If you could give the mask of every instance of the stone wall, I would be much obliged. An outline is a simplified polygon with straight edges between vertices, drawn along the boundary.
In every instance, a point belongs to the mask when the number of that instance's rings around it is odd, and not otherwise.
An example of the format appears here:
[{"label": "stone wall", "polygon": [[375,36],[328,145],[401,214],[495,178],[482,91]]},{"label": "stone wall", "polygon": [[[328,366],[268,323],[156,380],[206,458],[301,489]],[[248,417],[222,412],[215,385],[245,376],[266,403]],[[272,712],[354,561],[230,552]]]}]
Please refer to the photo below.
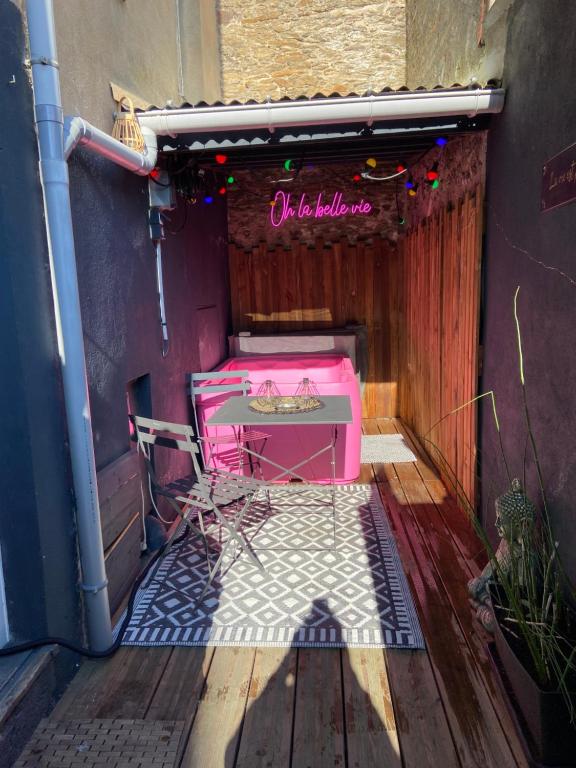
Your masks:
[{"label": "stone wall", "polygon": [[439,84],[447,86],[457,83],[464,85],[477,81],[483,84],[492,79],[502,78],[508,8],[512,0],[428,0],[406,0],[406,78],[408,87],[413,88],[421,86],[431,88]]},{"label": "stone wall", "polygon": [[362,92],[372,88],[380,91],[384,86],[399,87],[405,84],[405,0],[294,0],[290,2],[275,0],[219,0],[223,96],[225,100],[263,99],[305,95]]},{"label": "stone wall", "polygon": [[[311,244],[319,237],[328,242],[340,241],[345,237],[351,242],[379,235],[390,240],[395,240],[398,232],[394,182],[353,181],[353,176],[363,170],[362,166],[346,164],[309,168],[305,166],[293,183],[276,184],[272,181],[288,176],[287,172],[272,170],[254,170],[235,173],[236,185],[229,193],[228,206],[229,240],[239,247],[250,248],[260,242],[267,242],[271,247],[280,244],[288,245],[293,241]],[[372,210],[367,214],[316,217],[316,205],[321,194],[321,205],[332,203],[337,192],[342,194],[341,203],[351,205],[362,201],[370,203]],[[271,203],[279,191],[290,195],[290,205],[296,208],[296,213],[277,228],[271,223]],[[312,213],[308,216],[298,217],[298,209],[302,194],[306,195],[304,202],[310,206]],[[273,215],[277,223],[281,216],[281,204],[279,200],[274,207]],[[378,172],[384,175],[391,170],[378,167]]]},{"label": "stone wall", "polygon": [[[402,190],[403,213],[407,227],[415,226],[427,217],[462,198],[466,192],[470,192],[485,181],[487,132],[480,132],[454,137],[449,139],[445,148],[436,147],[410,169],[414,182],[418,184],[417,195],[409,198],[404,186]],[[438,163],[439,183],[438,189],[432,189],[426,179],[426,173],[436,161]]]}]

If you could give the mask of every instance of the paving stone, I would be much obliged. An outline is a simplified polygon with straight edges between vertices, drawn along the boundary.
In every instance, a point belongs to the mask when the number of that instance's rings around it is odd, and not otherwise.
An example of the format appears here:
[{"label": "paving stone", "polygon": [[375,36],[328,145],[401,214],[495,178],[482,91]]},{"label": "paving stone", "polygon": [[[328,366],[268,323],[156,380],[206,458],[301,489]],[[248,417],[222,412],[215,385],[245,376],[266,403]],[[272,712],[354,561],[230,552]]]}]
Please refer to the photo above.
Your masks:
[{"label": "paving stone", "polygon": [[84,719],[64,721],[53,721],[46,719],[41,721],[31,739],[13,768],[89,768],[98,766],[102,768],[175,768],[185,724],[179,721],[156,721],[109,719]]}]

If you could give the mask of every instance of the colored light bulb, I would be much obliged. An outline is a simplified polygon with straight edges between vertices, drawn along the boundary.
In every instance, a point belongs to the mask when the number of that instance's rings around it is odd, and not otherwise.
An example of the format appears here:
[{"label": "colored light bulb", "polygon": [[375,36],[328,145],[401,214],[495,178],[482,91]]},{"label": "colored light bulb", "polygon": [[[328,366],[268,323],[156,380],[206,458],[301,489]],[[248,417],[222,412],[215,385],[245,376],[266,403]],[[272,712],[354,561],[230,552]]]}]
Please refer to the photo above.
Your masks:
[{"label": "colored light bulb", "polygon": [[426,173],[426,179],[431,182],[438,179],[439,175],[438,170],[438,164],[437,162],[433,164],[433,165]]},{"label": "colored light bulb", "polygon": [[437,189],[439,186],[439,180],[437,179],[435,179],[432,183],[431,185],[432,189]]},{"label": "colored light bulb", "polygon": [[229,177],[228,175],[227,182],[228,184],[232,184],[235,183],[235,179],[231,174]]},{"label": "colored light bulb", "polygon": [[409,196],[413,197],[417,194],[415,189],[413,188],[412,188],[408,190],[408,192]]},{"label": "colored light bulb", "polygon": [[396,167],[396,171],[397,173],[401,173],[405,171],[406,170],[406,166],[402,163],[398,163]]},{"label": "colored light bulb", "polygon": [[204,201],[205,203],[210,204],[213,202],[213,197],[209,195],[208,195],[204,197]]},{"label": "colored light bulb", "polygon": [[368,158],[366,161],[366,165],[370,167],[370,168],[374,168],[377,166],[377,162],[375,158]]},{"label": "colored light bulb", "polygon": [[410,179],[405,182],[405,187],[410,190],[414,188],[414,183],[412,179]]},{"label": "colored light bulb", "polygon": [[216,154],[215,157],[216,163],[220,164],[221,165],[225,164],[227,160],[227,155],[223,154]]},{"label": "colored light bulb", "polygon": [[436,144],[441,147],[445,146],[447,143],[447,139],[444,137],[438,137],[436,140]]},{"label": "colored light bulb", "polygon": [[287,159],[284,163],[284,169],[287,171],[291,171],[293,168],[293,160],[291,159]]},{"label": "colored light bulb", "polygon": [[220,195],[225,195],[226,193],[226,187],[222,187],[218,189]]},{"label": "colored light bulb", "polygon": [[355,182],[359,182],[361,180],[361,176],[359,174],[355,174],[353,177],[353,181]]}]

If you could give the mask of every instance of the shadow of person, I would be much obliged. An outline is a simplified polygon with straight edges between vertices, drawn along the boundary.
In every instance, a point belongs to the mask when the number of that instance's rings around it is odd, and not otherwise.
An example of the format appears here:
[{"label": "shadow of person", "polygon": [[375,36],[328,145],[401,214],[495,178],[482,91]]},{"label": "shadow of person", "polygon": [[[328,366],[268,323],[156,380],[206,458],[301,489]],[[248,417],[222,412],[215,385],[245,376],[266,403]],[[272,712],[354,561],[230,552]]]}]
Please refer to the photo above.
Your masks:
[{"label": "shadow of person", "polygon": [[331,611],[325,599],[316,599],[294,633],[291,648],[260,647],[256,651],[246,710],[242,722],[228,743],[223,768],[336,768],[347,765],[351,768],[400,768],[401,764],[383,652],[380,648],[313,647],[309,637],[318,635],[318,625],[329,619],[331,625],[336,627],[336,637],[343,637],[341,626]]}]

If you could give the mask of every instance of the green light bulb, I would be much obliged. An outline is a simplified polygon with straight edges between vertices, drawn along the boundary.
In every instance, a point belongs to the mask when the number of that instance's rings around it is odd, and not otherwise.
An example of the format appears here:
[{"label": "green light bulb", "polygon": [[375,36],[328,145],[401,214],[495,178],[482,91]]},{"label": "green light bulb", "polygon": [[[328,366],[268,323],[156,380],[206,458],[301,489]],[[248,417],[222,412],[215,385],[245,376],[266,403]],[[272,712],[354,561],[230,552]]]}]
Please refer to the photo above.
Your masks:
[{"label": "green light bulb", "polygon": [[233,176],[229,176],[227,179],[227,183],[229,184],[233,184],[235,182],[235,178]]},{"label": "green light bulb", "polygon": [[439,186],[439,180],[437,179],[435,179],[432,184],[432,189],[437,189]]}]

